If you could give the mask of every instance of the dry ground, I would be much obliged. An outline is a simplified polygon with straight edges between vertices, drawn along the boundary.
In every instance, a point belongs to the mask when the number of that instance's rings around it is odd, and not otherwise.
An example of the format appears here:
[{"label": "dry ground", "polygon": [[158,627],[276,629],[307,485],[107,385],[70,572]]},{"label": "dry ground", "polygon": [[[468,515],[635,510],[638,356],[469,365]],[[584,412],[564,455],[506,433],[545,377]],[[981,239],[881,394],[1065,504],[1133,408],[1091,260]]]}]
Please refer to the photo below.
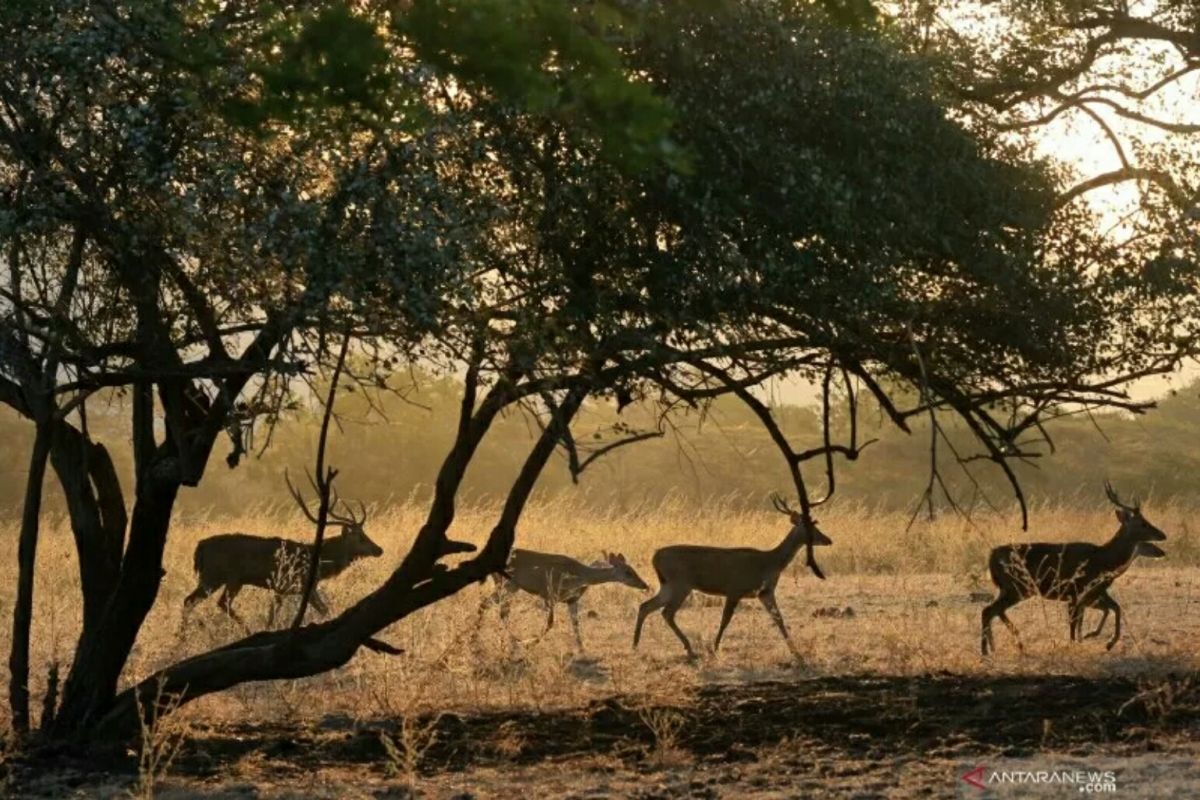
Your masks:
[{"label": "dry ground", "polygon": [[[1109,654],[1099,641],[1071,645],[1063,607],[1032,600],[1010,613],[1026,641],[1023,654],[997,625],[998,655],[986,661],[978,656],[980,593],[990,591],[983,569],[989,547],[1010,540],[1079,538],[1100,541],[1116,529],[1109,510],[1038,509],[1025,536],[1010,517],[946,518],[905,531],[906,517],[852,509],[830,512],[820,523],[836,544],[820,555],[829,580],[819,582],[797,565],[780,581],[779,602],[806,663],[797,665],[758,604],[746,603],[734,619],[720,653],[690,665],[659,616],[649,618],[640,651],[629,648],[639,592],[620,586],[597,587],[585,597],[585,652],[577,652],[566,620],[542,638],[543,611],[529,599],[519,599],[506,626],[483,602],[489,590],[481,586],[403,621],[382,635],[409,653],[400,658],[363,653],[343,670],[309,680],[247,686],[194,703],[173,721],[186,735],[180,754],[159,787],[162,797],[401,797],[410,785],[430,797],[636,797],[953,796],[961,765],[998,756],[1124,758],[1132,772],[1170,756],[1193,757],[1200,748],[1200,654],[1200,546],[1188,526],[1190,508],[1147,508],[1147,515],[1169,534],[1167,563],[1136,565],[1113,590],[1126,611],[1124,640]],[[667,506],[592,512],[560,504],[531,507],[522,526],[519,545],[592,559],[603,549],[621,550],[653,586],[650,555],[661,544],[685,541],[771,547],[787,529],[779,515]],[[167,578],[130,666],[129,679],[241,633],[209,601],[183,626],[179,606],[192,587],[191,549],[202,536],[229,530],[306,535],[283,516],[261,510],[237,519],[180,518],[168,548]],[[67,658],[78,625],[74,571],[68,533],[59,522],[49,530],[39,560],[36,663]],[[394,566],[420,522],[419,508],[405,506],[375,515],[367,529],[388,554],[359,564],[324,589],[338,609],[370,590]],[[42,796],[122,796],[134,776],[62,760],[51,773],[43,765],[17,769],[15,792]],[[697,644],[712,641],[720,606],[699,601],[680,613],[679,622]],[[463,512],[453,535],[475,541],[488,528],[489,508]],[[1166,778],[1129,778],[1120,793],[1161,797]],[[248,588],[237,603],[249,620],[265,620],[265,593]],[[1200,792],[1200,776],[1176,771],[1173,778]],[[1,582],[0,602],[7,617],[12,581]],[[0,529],[0,548],[13,548],[14,533]],[[0,552],[0,564],[13,565],[12,553]],[[44,692],[44,671],[32,689]]]}]

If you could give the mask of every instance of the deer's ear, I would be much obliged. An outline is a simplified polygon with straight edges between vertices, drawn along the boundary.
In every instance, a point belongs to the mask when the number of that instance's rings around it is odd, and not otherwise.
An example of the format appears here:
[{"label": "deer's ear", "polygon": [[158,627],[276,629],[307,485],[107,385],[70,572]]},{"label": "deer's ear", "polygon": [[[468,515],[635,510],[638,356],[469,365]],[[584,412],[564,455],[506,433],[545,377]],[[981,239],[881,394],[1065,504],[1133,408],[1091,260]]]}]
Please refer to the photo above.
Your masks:
[{"label": "deer's ear", "polygon": [[1121,508],[1115,509],[1115,514],[1118,521],[1122,523],[1126,522],[1129,516],[1129,512]]}]

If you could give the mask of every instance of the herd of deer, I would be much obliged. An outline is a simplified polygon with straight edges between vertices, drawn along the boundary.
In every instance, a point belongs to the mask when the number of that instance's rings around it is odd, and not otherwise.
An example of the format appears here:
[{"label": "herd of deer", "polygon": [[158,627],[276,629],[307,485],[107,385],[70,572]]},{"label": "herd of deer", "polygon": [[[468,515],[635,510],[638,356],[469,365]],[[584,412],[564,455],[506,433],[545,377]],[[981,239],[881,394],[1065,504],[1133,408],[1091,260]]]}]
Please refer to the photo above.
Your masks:
[{"label": "herd of deer", "polygon": [[[1107,589],[1139,556],[1160,558],[1166,555],[1155,543],[1167,536],[1143,517],[1139,504],[1125,505],[1106,481],[1105,494],[1115,506],[1119,529],[1106,543],[1098,545],[1084,542],[1012,544],[995,548],[989,556],[988,569],[1000,595],[982,611],[981,651],[986,656],[994,647],[990,624],[997,616],[1021,642],[1005,611],[1024,600],[1036,596],[1067,602],[1071,641],[1099,636],[1111,611],[1115,616],[1115,630],[1106,647],[1111,650],[1121,635],[1121,609]],[[780,497],[772,498],[776,509],[790,518],[791,529],[773,550],[688,545],[667,546],[656,551],[651,561],[661,585],[656,595],[639,605],[632,643],[636,649],[646,617],[658,609],[691,658],[695,657],[691,642],[675,622],[675,615],[694,590],[726,599],[713,647],[714,653],[741,599],[756,595],[794,654],[795,649],[774,596],[780,576],[803,545],[831,545],[812,519],[792,510]],[[219,607],[240,623],[231,603],[245,585],[272,590],[271,625],[285,595],[301,593],[315,546],[285,539],[233,533],[205,538],[195,547],[194,564],[200,583],[184,602],[185,612],[220,588]],[[577,605],[589,586],[613,582],[646,591],[650,588],[621,554],[604,554],[604,559],[589,565],[566,556],[519,549],[513,551],[505,574],[497,576],[492,598],[506,617],[510,596],[519,590],[539,597],[547,610],[547,631],[553,626],[555,605],[566,602],[577,642],[583,648]],[[365,533],[366,508],[357,517],[346,506],[346,513],[330,512],[329,522],[342,529],[340,534],[326,539],[321,547],[318,580],[334,577],[359,558],[380,556],[384,551]],[[1098,626],[1081,637],[1084,613],[1090,607],[1104,612]],[[324,616],[327,605],[314,586],[311,605]],[[310,521],[317,521],[302,498],[292,491]]]}]

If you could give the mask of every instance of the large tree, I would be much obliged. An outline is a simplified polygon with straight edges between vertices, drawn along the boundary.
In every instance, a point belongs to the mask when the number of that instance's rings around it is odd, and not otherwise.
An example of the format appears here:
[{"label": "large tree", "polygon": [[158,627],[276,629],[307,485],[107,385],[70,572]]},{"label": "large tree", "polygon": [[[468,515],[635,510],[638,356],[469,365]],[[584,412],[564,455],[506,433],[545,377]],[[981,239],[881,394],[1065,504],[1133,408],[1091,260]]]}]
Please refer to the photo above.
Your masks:
[{"label": "large tree", "polygon": [[[733,393],[749,405],[786,455],[804,515],[811,503],[800,465],[817,458],[833,491],[835,455],[857,458],[863,443],[830,441],[831,405],[870,391],[895,424],[942,407],[961,416],[997,465],[1028,453],[1027,434],[1071,404],[1128,404],[1116,388],[1132,374],[1171,368],[1181,351],[1172,337],[1137,338],[1161,320],[1184,320],[1195,274],[1184,264],[1133,312],[1132,255],[1113,270],[1083,211],[1057,202],[1058,176],[997,137],[956,122],[929,64],[877,30],[800,3],[780,2],[583,6],[536,2],[452,2],[252,9],[63,1],[49,17],[27,1],[0,13],[0,166],[7,276],[0,332],[0,399],[50,431],[48,457],[68,495],[83,575],[85,621],[54,732],[98,739],[129,733],[162,692],[186,701],[248,681],[301,677],[339,667],[392,623],[504,568],[524,505],[551,453],[563,445],[582,469],[570,422],[588,399],[655,397],[670,405]],[[202,480],[217,437],[269,424],[290,387],[347,336],[377,355],[372,370],[405,360],[463,375],[459,425],[413,548],[386,582],[335,619],[289,631],[262,632],[181,661],[118,693],[122,669],[158,590],[176,493]],[[451,568],[440,564],[464,473],[497,415],[517,405],[543,423],[480,554]],[[826,436],[800,450],[788,442],[753,386],[790,371],[822,383]],[[127,392],[135,455],[134,498],[129,519],[121,483],[84,423],[88,395],[112,386]]]}]

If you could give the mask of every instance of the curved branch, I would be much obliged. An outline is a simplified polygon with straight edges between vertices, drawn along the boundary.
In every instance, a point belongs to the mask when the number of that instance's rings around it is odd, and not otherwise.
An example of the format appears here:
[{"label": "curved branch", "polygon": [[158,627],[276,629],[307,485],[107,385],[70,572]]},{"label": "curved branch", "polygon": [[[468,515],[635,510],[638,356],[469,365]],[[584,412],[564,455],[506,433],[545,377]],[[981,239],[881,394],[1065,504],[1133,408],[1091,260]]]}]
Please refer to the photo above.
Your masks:
[{"label": "curved branch", "polygon": [[1149,168],[1124,168],[1097,175],[1076,185],[1059,196],[1055,204],[1060,207],[1069,203],[1078,197],[1096,189],[1133,180],[1145,180],[1158,185],[1173,201],[1182,206],[1187,206],[1190,202],[1186,194],[1180,190],[1172,177],[1166,172]]}]

